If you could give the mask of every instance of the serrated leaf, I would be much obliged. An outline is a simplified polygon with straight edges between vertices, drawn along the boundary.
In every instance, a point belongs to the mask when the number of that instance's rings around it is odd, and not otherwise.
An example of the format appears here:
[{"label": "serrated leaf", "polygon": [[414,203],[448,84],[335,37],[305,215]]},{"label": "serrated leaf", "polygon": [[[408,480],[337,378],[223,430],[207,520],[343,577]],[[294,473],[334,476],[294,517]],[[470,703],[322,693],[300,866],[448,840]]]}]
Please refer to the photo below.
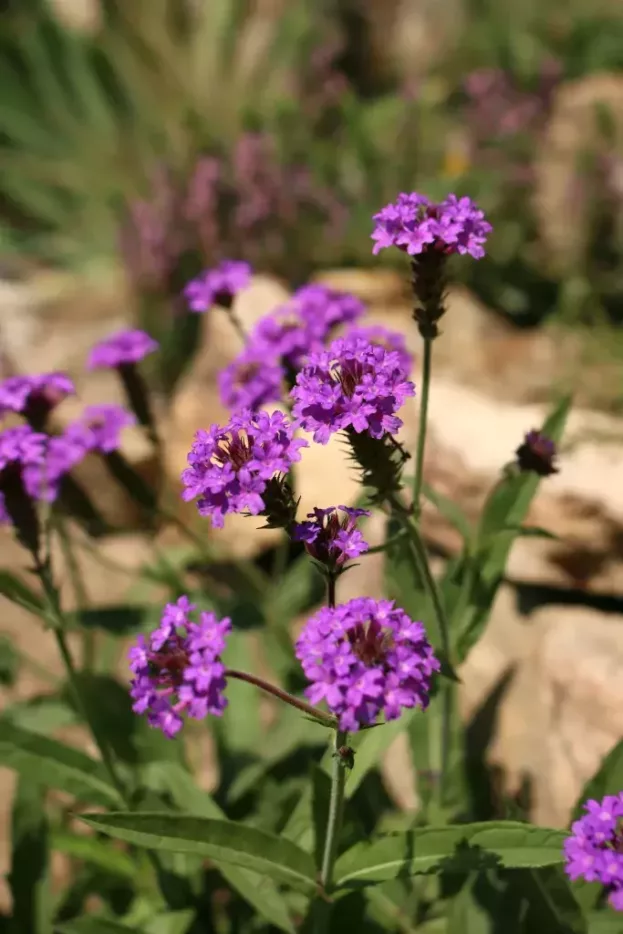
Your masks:
[{"label": "serrated leaf", "polygon": [[12,860],[8,879],[13,903],[12,916],[13,930],[17,933],[23,931],[29,934],[49,934],[52,929],[52,897],[49,870],[48,822],[46,817],[44,796],[41,787],[22,776],[17,785],[13,804],[12,823]]},{"label": "serrated leaf", "polygon": [[619,794],[623,786],[623,740],[620,740],[602,761],[596,773],[585,785],[574,807],[572,814],[572,821],[578,820],[585,812],[583,806],[587,800],[592,799],[599,800],[605,796]]},{"label": "serrated leaf", "polygon": [[562,844],[567,835],[561,831],[512,822],[490,822],[485,823],[418,828],[407,832],[378,839],[370,843],[358,844],[339,859],[336,868],[336,887],[341,888],[354,888],[374,884],[401,876],[427,873],[437,869],[452,872],[462,872],[485,868],[523,868],[553,865],[563,862]]},{"label": "serrated leaf", "polygon": [[0,721],[0,764],[13,769],[26,777],[47,787],[65,791],[82,800],[110,806],[120,804],[118,793],[108,782],[103,765],[84,753],[55,740],[18,727],[5,721]]},{"label": "serrated leaf", "polygon": [[226,820],[214,820],[186,815],[153,812],[139,813],[112,812],[104,815],[87,814],[80,816],[82,820],[101,832],[133,844],[160,851],[194,854],[218,862],[231,863],[290,884],[313,894],[316,888],[314,862],[310,855],[290,841],[256,829]]}]

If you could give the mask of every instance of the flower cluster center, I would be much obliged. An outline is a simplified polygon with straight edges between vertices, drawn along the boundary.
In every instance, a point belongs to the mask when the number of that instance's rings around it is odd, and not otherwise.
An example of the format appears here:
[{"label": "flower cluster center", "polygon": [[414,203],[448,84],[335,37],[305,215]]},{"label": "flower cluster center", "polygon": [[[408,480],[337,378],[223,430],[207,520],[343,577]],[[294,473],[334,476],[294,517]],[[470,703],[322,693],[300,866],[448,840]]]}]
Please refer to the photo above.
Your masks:
[{"label": "flower cluster center", "polygon": [[391,633],[384,630],[376,620],[372,619],[367,624],[359,623],[348,633],[348,638],[354,652],[361,662],[368,667],[380,666],[384,664],[387,654],[393,645],[393,637]]},{"label": "flower cluster center", "polygon": [[347,360],[342,363],[339,370],[336,374],[338,380],[346,397],[352,398],[359,384],[360,386],[364,373],[371,368],[366,366],[358,360]]},{"label": "flower cluster center", "polygon": [[240,432],[232,432],[219,440],[214,456],[215,462],[222,466],[230,462],[235,469],[241,469],[251,458],[251,440],[247,435]]},{"label": "flower cluster center", "polygon": [[183,673],[189,662],[188,654],[180,637],[176,635],[170,641],[163,651],[153,651],[149,653],[149,663],[152,675],[158,677],[159,683],[178,688],[183,682]]}]

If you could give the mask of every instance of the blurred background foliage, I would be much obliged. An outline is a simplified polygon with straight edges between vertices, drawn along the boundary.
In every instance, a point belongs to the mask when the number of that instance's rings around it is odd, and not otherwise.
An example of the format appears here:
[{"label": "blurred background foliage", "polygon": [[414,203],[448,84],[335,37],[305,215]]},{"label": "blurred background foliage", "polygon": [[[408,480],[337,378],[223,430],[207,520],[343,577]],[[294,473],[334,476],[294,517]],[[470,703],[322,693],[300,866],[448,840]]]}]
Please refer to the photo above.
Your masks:
[{"label": "blurred background foliage", "polygon": [[[59,16],[50,0],[13,0],[2,17],[0,80],[0,250],[36,264],[86,271],[122,262],[139,296],[175,297],[188,276],[224,255],[240,257],[297,285],[318,267],[400,262],[401,256],[373,258],[367,238],[372,214],[401,190],[419,189],[434,197],[452,190],[477,197],[496,229],[486,262],[466,265],[467,284],[484,302],[522,325],[534,325],[552,316],[599,333],[621,323],[623,312],[623,7],[608,0],[412,0],[103,0],[92,4],[94,16],[78,29]],[[621,349],[608,339],[609,352]]]}]

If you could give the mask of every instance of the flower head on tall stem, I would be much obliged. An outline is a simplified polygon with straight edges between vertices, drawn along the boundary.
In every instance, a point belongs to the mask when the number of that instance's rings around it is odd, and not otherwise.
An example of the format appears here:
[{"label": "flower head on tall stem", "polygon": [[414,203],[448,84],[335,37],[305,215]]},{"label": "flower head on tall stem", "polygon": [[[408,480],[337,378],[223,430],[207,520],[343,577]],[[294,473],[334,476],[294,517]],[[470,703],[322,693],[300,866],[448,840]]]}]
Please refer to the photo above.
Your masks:
[{"label": "flower head on tall stem", "polygon": [[414,386],[406,377],[399,352],[387,350],[364,339],[346,337],[335,340],[328,349],[311,355],[298,375],[291,395],[294,400],[293,413],[299,425],[305,430],[313,433],[315,441],[325,444],[334,433],[348,429],[377,438],[396,433],[403,423],[396,414],[408,396],[414,395]]},{"label": "flower head on tall stem", "polygon": [[572,834],[564,841],[564,853],[566,861],[565,871],[572,880],[581,878],[588,882],[599,882],[607,888],[609,904],[616,910],[623,911],[623,792],[616,795],[608,795],[599,801],[590,798],[584,806],[587,813],[572,824]]},{"label": "flower head on tall stem", "polygon": [[361,326],[357,325],[349,329],[344,336],[350,340],[358,339],[363,340],[374,346],[379,346],[388,351],[396,352],[399,356],[401,365],[406,375],[410,375],[413,365],[413,354],[408,350],[405,335],[400,332],[389,329],[381,325],[375,325]]},{"label": "flower head on tall stem", "polygon": [[159,344],[145,331],[138,329],[125,329],[113,334],[93,347],[88,358],[88,369],[115,368],[134,365],[159,348]]},{"label": "flower head on tall stem", "polygon": [[305,692],[314,705],[324,699],[330,711],[338,716],[340,730],[354,731],[377,722],[381,714],[388,720],[399,718],[402,710],[418,706],[424,709],[428,705],[431,677],[440,667],[421,623],[412,621],[404,611],[396,607],[392,601],[357,598],[336,607],[323,607],[307,622],[296,644],[296,654],[311,685]]},{"label": "flower head on tall stem", "polygon": [[19,425],[0,432],[0,521],[12,523],[21,542],[34,554],[38,552],[39,530],[39,522],[34,503],[33,482],[29,477],[29,472],[40,469],[45,462],[48,440],[47,435],[34,431],[29,425]]},{"label": "flower head on tall stem", "polygon": [[225,426],[212,425],[210,429],[198,431],[187,460],[189,465],[182,473],[183,498],[188,501],[198,498],[198,510],[201,515],[210,517],[214,527],[222,527],[225,515],[232,513],[266,514],[267,498],[276,482],[287,475],[292,465],[300,459],[300,449],[307,446],[307,441],[294,438],[294,425],[280,412],[268,413],[243,411],[233,415]]},{"label": "flower head on tall stem", "polygon": [[294,541],[303,542],[309,555],[325,567],[330,574],[339,573],[349,561],[366,552],[369,547],[357,525],[359,517],[371,515],[368,510],[341,506],[324,508],[315,508],[306,521],[295,523],[291,533]]},{"label": "flower head on tall stem", "polygon": [[232,625],[228,617],[220,620],[211,612],[199,612],[197,622],[190,617],[196,607],[184,595],[174,604],[166,604],[159,625],[147,638],[140,634],[135,645],[129,650],[130,668],[133,674],[131,689],[134,712],[147,715],[150,725],[161,729],[169,739],[177,734],[183,725],[182,713],[194,719],[203,719],[209,714],[221,716],[227,704],[224,692],[226,687],[225,668],[220,660]]},{"label": "flower head on tall stem", "polygon": [[520,471],[534,473],[542,477],[549,476],[558,472],[558,468],[555,463],[556,453],[556,443],[537,430],[532,430],[525,435],[523,443],[516,450],[516,463]]},{"label": "flower head on tall stem", "polygon": [[134,425],[136,421],[135,417],[123,407],[115,404],[103,404],[86,407],[77,420],[70,424],[65,431],[64,438],[66,445],[74,445],[76,449],[82,449],[84,453],[95,451],[103,453],[109,453],[119,448],[121,432],[124,428]]},{"label": "flower head on tall stem", "polygon": [[250,264],[240,261],[224,260],[216,267],[205,271],[186,285],[184,294],[191,312],[202,313],[217,305],[229,311],[237,294],[249,286],[252,272]]},{"label": "flower head on tall stem", "polygon": [[52,372],[50,373],[9,377],[0,383],[0,416],[10,412],[21,413],[31,426],[37,431],[44,428],[50,413],[64,398],[75,393],[75,385],[68,375],[62,372]]}]

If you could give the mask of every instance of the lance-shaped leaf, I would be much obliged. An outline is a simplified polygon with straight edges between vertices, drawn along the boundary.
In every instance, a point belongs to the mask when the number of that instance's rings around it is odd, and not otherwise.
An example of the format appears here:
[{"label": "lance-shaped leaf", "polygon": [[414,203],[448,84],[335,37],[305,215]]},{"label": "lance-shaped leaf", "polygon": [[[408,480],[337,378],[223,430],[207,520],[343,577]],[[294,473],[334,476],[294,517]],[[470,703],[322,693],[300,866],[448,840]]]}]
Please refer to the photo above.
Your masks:
[{"label": "lance-shaped leaf", "polygon": [[432,871],[463,872],[487,868],[528,868],[560,864],[563,860],[562,846],[566,835],[563,831],[536,827],[516,822],[489,822],[451,826],[420,828],[403,833],[380,838],[370,843],[358,844],[339,858],[336,869],[337,888],[356,888],[378,883],[401,876],[427,873]]},{"label": "lance-shaped leaf", "polygon": [[98,831],[136,845],[156,850],[192,854],[219,862],[234,864],[274,878],[313,894],[316,889],[314,861],[310,855],[290,841],[251,827],[225,820],[214,820],[182,814],[151,812],[133,813],[114,812],[102,815],[92,814],[82,815],[83,820]]}]

